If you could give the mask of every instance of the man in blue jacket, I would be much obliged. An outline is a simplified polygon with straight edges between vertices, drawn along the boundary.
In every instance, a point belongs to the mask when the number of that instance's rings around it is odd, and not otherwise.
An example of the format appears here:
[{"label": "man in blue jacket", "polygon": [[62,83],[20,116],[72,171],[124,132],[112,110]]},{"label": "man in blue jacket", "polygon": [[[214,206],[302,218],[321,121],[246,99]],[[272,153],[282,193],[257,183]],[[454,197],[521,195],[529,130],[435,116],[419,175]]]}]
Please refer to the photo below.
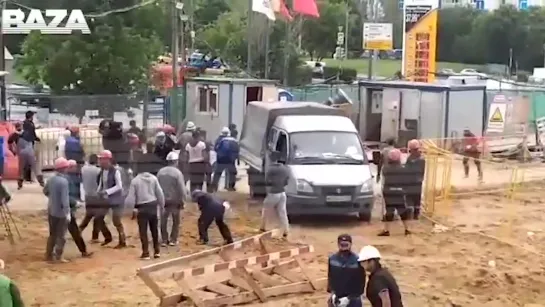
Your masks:
[{"label": "man in blue jacket", "polygon": [[216,191],[217,191],[220,178],[223,172],[226,171],[226,180],[227,190],[231,191],[235,191],[236,175],[236,167],[235,163],[239,156],[239,145],[236,139],[229,135],[229,130],[226,126],[222,131],[222,136],[217,140],[214,148],[217,154],[217,160],[212,181],[212,185]]},{"label": "man in blue jacket", "polygon": [[85,155],[83,147],[81,143],[80,135],[80,131],[79,127],[74,126],[69,128],[70,136],[66,138],[65,149],[65,156],[67,160],[75,160],[79,166],[83,166],[84,162]]},{"label": "man in blue jacket", "polygon": [[342,234],[338,236],[338,243],[339,251],[328,258],[328,280],[327,291],[332,294],[327,304],[330,307],[335,307],[339,306],[350,307],[361,307],[362,303],[361,296],[364,294],[366,273],[364,269],[358,261],[358,255],[351,251],[352,243],[352,239],[350,235],[346,234]]},{"label": "man in blue jacket", "polygon": [[214,220],[215,221],[224,240],[226,245],[227,244],[233,243],[232,235],[227,225],[224,220],[225,213],[229,208],[228,203],[208,193],[198,190],[194,190],[192,193],[193,200],[198,203],[201,214],[198,220],[199,238],[200,236],[199,244],[209,244],[208,229]]}]

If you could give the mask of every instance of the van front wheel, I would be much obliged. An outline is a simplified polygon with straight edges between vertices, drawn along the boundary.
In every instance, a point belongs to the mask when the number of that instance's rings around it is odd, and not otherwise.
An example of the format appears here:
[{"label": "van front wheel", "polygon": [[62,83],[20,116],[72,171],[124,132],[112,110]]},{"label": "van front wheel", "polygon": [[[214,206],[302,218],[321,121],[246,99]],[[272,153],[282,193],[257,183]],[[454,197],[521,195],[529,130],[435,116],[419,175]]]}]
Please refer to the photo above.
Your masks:
[{"label": "van front wheel", "polygon": [[366,210],[358,213],[358,220],[361,221],[366,222],[370,222],[371,220],[371,212],[370,210]]}]

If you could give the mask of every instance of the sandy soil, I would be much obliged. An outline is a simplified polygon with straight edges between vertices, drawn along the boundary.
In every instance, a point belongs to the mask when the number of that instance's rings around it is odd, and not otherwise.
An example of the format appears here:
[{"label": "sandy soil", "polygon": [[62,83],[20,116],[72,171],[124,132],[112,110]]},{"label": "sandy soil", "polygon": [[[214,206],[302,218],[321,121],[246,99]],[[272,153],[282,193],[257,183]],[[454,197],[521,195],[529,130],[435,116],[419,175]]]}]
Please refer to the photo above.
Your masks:
[{"label": "sandy soil", "polygon": [[[381,250],[385,263],[395,275],[401,287],[406,306],[470,306],[511,307],[545,301],[545,268],[543,261],[545,250],[545,230],[541,220],[545,210],[539,190],[540,182],[520,191],[514,200],[508,201],[498,192],[456,196],[452,201],[442,205],[450,210],[442,210],[441,215],[434,218],[449,229],[436,232],[431,222],[423,220],[413,224],[414,234],[409,237],[403,237],[401,225],[394,225],[392,238],[380,238],[376,236],[381,226],[378,220],[363,225],[351,217],[318,219],[299,218],[293,221],[290,242],[314,244],[316,251],[312,256],[304,256],[315,278],[325,277],[327,256],[336,249],[336,236],[341,233],[353,234],[355,249],[367,244],[373,244]],[[7,266],[6,274],[18,282],[28,306],[155,306],[158,300],[135,274],[137,268],[151,263],[138,260],[139,248],[135,222],[129,219],[125,221],[131,247],[121,251],[90,244],[90,249],[95,253],[92,259],[81,259],[71,239],[67,243],[66,255],[73,261],[62,266],[44,263],[43,258],[47,228],[43,212],[28,211],[32,208],[43,206],[44,200],[37,187],[31,186],[21,192],[16,192],[14,210],[23,239],[12,248],[3,236],[4,230],[0,228],[0,257],[6,260]],[[241,238],[257,233],[259,221],[259,205],[246,200],[246,195],[231,193],[226,195],[234,205],[236,215],[229,220],[234,236]],[[163,249],[163,259],[189,254],[204,248],[196,245],[196,209],[190,205],[184,213],[180,247]],[[311,295],[283,298],[255,306],[324,306],[327,296],[324,292]],[[213,243],[221,243],[221,238],[216,228],[212,227],[210,232]],[[494,183],[500,179],[490,171],[484,178],[494,178]],[[89,239],[88,229],[84,235]],[[203,265],[202,261],[193,265]]]}]

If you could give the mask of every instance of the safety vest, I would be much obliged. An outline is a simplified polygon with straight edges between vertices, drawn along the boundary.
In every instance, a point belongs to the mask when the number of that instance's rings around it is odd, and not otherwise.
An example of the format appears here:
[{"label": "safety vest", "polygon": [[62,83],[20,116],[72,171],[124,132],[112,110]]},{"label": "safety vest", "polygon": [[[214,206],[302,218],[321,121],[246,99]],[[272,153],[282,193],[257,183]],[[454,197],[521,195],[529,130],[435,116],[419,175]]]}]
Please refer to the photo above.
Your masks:
[{"label": "safety vest", "polygon": [[13,307],[13,302],[10,289],[11,284],[11,280],[7,277],[1,274],[0,275],[0,306],[5,307]]}]

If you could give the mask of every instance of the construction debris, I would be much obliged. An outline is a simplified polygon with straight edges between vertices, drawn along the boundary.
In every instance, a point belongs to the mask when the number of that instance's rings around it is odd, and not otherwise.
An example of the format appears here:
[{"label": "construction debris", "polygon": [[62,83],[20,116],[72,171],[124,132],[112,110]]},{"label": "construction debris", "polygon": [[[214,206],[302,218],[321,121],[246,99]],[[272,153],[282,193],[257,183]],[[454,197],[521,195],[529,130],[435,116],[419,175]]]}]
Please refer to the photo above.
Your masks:
[{"label": "construction debris", "polygon": [[[228,306],[249,303],[258,300],[263,302],[272,297],[298,293],[310,293],[325,287],[325,279],[314,280],[310,277],[305,265],[298,255],[315,252],[313,246],[305,245],[282,249],[277,251],[270,250],[264,240],[275,240],[272,238],[281,235],[281,230],[273,230],[220,247],[211,249],[144,267],[139,269],[137,274],[160,300],[160,306],[164,307],[177,306],[180,302],[188,301],[197,307],[220,306]],[[151,275],[161,270],[168,270],[172,278],[179,286],[177,293],[168,294]],[[219,258],[204,265],[180,268],[180,266],[198,262],[204,258],[212,256]],[[253,246],[259,250],[259,255],[248,256],[244,251]]]}]

